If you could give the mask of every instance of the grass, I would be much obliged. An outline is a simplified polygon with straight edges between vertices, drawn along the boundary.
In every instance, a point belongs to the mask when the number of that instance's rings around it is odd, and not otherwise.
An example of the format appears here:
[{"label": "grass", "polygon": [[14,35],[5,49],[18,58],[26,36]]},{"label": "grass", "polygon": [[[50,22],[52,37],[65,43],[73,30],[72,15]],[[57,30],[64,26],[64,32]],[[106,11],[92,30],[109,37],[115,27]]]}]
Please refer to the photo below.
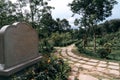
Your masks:
[{"label": "grass", "polygon": [[83,53],[81,53],[76,49],[78,48],[74,48],[73,50],[72,48],[72,52],[77,55],[80,56],[90,58],[98,59],[100,58],[96,58],[92,56],[89,56]]},{"label": "grass", "polygon": [[[110,60],[98,58],[99,57],[90,56],[83,53],[81,53],[76,49],[78,48],[74,48],[73,50],[72,48],[72,52],[77,55],[79,56],[88,57],[86,58],[91,58],[104,61],[105,61],[118,62],[120,63],[120,61],[118,60],[110,59]],[[119,55],[118,57],[120,57]],[[118,51],[119,53],[119,50]],[[116,50],[116,52],[117,52],[117,51]],[[114,54],[115,54],[115,53],[114,52]],[[112,56],[112,55],[111,54],[111,56]]]},{"label": "grass", "polygon": [[112,50],[112,54],[120,54],[120,50]]},{"label": "grass", "polygon": [[111,60],[120,61],[120,50],[113,50],[112,53],[107,57],[110,58]]}]

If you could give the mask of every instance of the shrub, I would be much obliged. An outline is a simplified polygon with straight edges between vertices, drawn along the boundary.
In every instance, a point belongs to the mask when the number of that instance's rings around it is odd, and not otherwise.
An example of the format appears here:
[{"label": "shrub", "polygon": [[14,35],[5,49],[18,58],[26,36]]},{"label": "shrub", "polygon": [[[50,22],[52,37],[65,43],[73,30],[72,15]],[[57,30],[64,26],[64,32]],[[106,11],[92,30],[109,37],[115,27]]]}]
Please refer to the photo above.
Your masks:
[{"label": "shrub", "polygon": [[11,77],[11,80],[67,80],[70,69],[70,68],[67,63],[66,63],[60,58],[47,58],[49,59],[42,60],[37,64],[30,68],[24,71],[23,73],[15,74]]},{"label": "shrub", "polygon": [[77,41],[75,40],[70,40],[66,41],[60,43],[62,44],[58,46],[66,46],[70,45],[75,42]]},{"label": "shrub", "polygon": [[120,61],[120,54],[118,53],[116,54],[112,54],[108,55],[108,59],[113,60],[115,60]]},{"label": "shrub", "polygon": [[49,54],[48,55],[54,50],[53,45],[53,44],[49,42],[49,41],[45,39],[46,40],[41,40],[41,42],[39,42],[39,53],[45,54]]},{"label": "shrub", "polygon": [[81,44],[77,45],[79,44],[76,45],[80,53],[85,54],[89,56],[92,56],[97,57],[97,55],[93,52],[83,48],[83,46]]},{"label": "shrub", "polygon": [[103,38],[99,40],[99,45],[104,45],[107,41],[108,40]]},{"label": "shrub", "polygon": [[98,56],[100,56],[102,58],[108,58],[106,57],[110,54],[106,49],[102,48],[103,49],[99,49],[97,50]]},{"label": "shrub", "polygon": [[75,45],[77,46],[82,43],[82,40],[80,40],[76,42]]},{"label": "shrub", "polygon": [[50,38],[54,43],[54,46],[62,46],[60,47],[65,46],[66,46],[71,44],[75,42],[77,40],[73,40],[71,34],[69,32],[65,33],[61,33],[55,32],[57,33],[53,33]]},{"label": "shrub", "polygon": [[77,45],[79,52],[84,53],[85,51],[82,45],[80,44],[78,45]]}]

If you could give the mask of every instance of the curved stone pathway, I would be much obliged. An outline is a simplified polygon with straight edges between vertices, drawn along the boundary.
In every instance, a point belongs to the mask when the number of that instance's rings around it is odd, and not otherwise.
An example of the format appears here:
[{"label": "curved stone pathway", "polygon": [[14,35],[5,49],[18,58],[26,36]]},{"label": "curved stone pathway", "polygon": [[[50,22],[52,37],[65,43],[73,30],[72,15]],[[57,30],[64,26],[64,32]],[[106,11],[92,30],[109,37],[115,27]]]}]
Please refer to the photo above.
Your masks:
[{"label": "curved stone pathway", "polygon": [[71,51],[74,46],[75,45],[71,45],[71,46],[60,48],[60,52],[61,51],[59,55],[60,56],[66,61],[69,63],[72,69],[71,74],[71,76],[69,76],[69,80],[120,80],[120,63],[111,62],[98,60],[97,59],[93,59],[89,58],[76,55]]}]

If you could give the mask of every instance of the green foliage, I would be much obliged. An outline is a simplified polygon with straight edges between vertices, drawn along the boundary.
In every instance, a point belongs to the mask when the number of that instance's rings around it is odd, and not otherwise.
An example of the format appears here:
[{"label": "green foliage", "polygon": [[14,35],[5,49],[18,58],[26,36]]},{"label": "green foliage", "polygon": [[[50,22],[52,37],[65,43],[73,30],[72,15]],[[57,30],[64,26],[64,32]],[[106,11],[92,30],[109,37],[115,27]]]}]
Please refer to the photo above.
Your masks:
[{"label": "green foliage", "polygon": [[54,50],[52,42],[49,41],[45,39],[43,41],[42,39],[39,43],[39,53],[45,54],[50,56],[50,53]]},{"label": "green foliage", "polygon": [[5,0],[0,0],[0,27],[2,27],[2,26],[10,24],[14,22],[19,18],[20,19],[18,15],[17,16],[14,14],[16,10],[15,9],[15,5],[11,3],[13,2],[10,1],[6,2]]},{"label": "green foliage", "polygon": [[103,49],[98,49],[97,52],[98,56],[100,56],[102,58],[108,58],[106,57],[110,54],[106,49],[102,48]]},{"label": "green foliage", "polygon": [[[77,43],[78,44],[75,44],[78,49],[79,52],[86,55],[96,57],[98,57],[96,53],[95,55],[95,53],[84,48],[83,47],[82,45]],[[80,42],[79,41],[79,43],[80,43]]]},{"label": "green foliage", "polygon": [[45,57],[45,59],[40,61],[40,62],[35,65],[31,67],[26,69],[24,72],[17,74],[12,75],[12,76],[11,80],[67,80],[70,70],[71,70],[67,63],[66,63],[60,58],[50,58],[46,59]]},{"label": "green foliage", "polygon": [[[103,35],[103,36],[108,34],[118,32],[120,30],[120,26],[119,22],[120,24],[120,19],[114,19],[110,20],[108,22],[108,20],[103,23],[99,24],[97,28],[95,30],[97,35]],[[90,31],[91,36],[92,35],[92,31]],[[115,36],[111,37],[113,36],[110,37],[113,38]]]},{"label": "green foliage", "polygon": [[108,59],[113,60],[120,61],[120,51],[117,52],[115,51],[113,52],[109,55],[107,57]]},{"label": "green foliage", "polygon": [[[94,45],[94,52],[96,52],[96,30],[99,31],[98,27],[97,29],[95,28],[99,26],[96,25],[101,21],[105,20],[107,17],[111,16],[113,7],[116,3],[117,4],[118,3],[114,0],[110,1],[111,0],[88,0],[90,1],[84,0],[73,0],[72,3],[69,4],[70,7],[72,12],[75,14],[82,15],[82,17],[79,17],[81,18],[75,20],[75,24],[77,25],[81,25],[82,28],[83,26],[86,32],[85,35],[87,35],[87,32],[88,28],[90,29],[93,35]],[[85,38],[87,37],[85,36],[84,36]],[[85,48],[85,45],[84,46]]]},{"label": "green foliage", "polygon": [[66,32],[70,31],[71,26],[68,21],[67,19],[62,19],[61,21],[58,17],[56,20],[58,28],[57,26],[57,30],[59,33]]},{"label": "green foliage", "polygon": [[[105,18],[110,16],[112,12],[113,7],[117,2],[114,0],[111,1],[107,0],[88,0],[90,1],[82,0],[72,0],[74,1],[70,4],[69,5],[73,13],[80,14],[82,14],[83,15],[81,19],[82,19],[82,23],[86,23],[84,24],[87,25],[87,20],[93,23],[94,25],[94,21],[98,21],[96,22],[104,20]],[[91,20],[93,21],[90,21]]]},{"label": "green foliage", "polygon": [[71,44],[77,40],[73,40],[70,38],[72,38],[70,33],[69,32],[65,33],[59,33],[57,32],[52,34],[50,39],[54,42],[54,46],[66,46]]},{"label": "green foliage", "polygon": [[99,45],[103,45],[102,46],[107,42],[107,38],[101,38],[99,41]]},{"label": "green foliage", "polygon": [[77,45],[78,49],[81,53],[85,53],[85,50],[82,45],[78,44],[80,45]]},{"label": "green foliage", "polygon": [[75,44],[77,47],[80,43],[81,45],[82,40],[78,40]]}]

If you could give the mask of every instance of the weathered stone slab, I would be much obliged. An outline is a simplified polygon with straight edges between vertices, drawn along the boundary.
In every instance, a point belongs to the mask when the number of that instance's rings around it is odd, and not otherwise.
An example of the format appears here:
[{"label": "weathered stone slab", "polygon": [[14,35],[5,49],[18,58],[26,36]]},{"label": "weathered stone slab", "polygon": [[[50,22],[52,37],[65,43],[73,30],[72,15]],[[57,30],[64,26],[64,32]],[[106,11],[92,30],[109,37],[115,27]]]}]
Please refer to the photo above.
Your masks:
[{"label": "weathered stone slab", "polygon": [[119,63],[110,62],[107,64],[112,65],[119,66]]},{"label": "weathered stone slab", "polygon": [[99,63],[103,64],[107,64],[107,62],[105,61],[100,61]]},{"label": "weathered stone slab", "polygon": [[94,67],[93,66],[87,65],[86,64],[81,66],[84,68],[90,70]]},{"label": "weathered stone slab", "polygon": [[84,58],[82,59],[88,61],[90,59],[88,58]]},{"label": "weathered stone slab", "polygon": [[79,67],[82,65],[79,63],[75,63],[74,66]]},{"label": "weathered stone slab", "polygon": [[100,64],[102,63],[98,64],[99,67],[107,67],[107,64]]},{"label": "weathered stone slab", "polygon": [[115,75],[119,76],[120,72],[117,70],[109,70],[109,73]]},{"label": "weathered stone slab", "polygon": [[70,76],[69,75],[68,80],[75,80],[75,76]]},{"label": "weathered stone slab", "polygon": [[98,63],[90,62],[85,63],[88,65],[96,66],[97,64]]},{"label": "weathered stone slab", "polygon": [[99,71],[103,72],[106,68],[97,67],[97,71]]},{"label": "weathered stone slab", "polygon": [[99,60],[92,59],[88,60],[91,62],[95,62],[95,63],[99,61]]},{"label": "weathered stone slab", "polygon": [[81,63],[86,63],[88,61],[81,60],[77,62]]},{"label": "weathered stone slab", "polygon": [[78,72],[78,67],[72,67],[72,71],[77,72]]},{"label": "weathered stone slab", "polygon": [[[38,37],[37,32],[28,24],[23,22],[21,23],[15,23],[12,25],[5,26],[1,28],[0,33],[0,70],[1,74],[3,71],[3,73],[5,72],[13,70],[11,69],[14,68],[15,70],[16,66],[18,69],[18,66],[29,64],[33,62],[32,60],[36,60],[40,59],[40,57],[38,53]],[[30,59],[32,62],[29,63]]]},{"label": "weathered stone slab", "polygon": [[115,69],[119,70],[119,66],[117,66],[110,65],[107,67],[111,69]]},{"label": "weathered stone slab", "polygon": [[90,75],[83,74],[79,74],[78,79],[81,80],[98,80],[98,79]]}]

